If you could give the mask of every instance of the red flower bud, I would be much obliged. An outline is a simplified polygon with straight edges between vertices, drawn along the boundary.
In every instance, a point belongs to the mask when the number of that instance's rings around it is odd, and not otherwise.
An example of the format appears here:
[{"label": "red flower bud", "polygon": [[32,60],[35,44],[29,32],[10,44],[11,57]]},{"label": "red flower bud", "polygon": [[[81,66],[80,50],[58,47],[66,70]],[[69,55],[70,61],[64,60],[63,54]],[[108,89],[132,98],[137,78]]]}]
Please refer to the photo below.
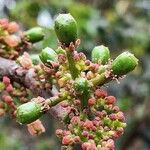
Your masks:
[{"label": "red flower bud", "polygon": [[69,135],[65,136],[64,136],[62,140],[62,144],[67,145],[71,144],[73,141],[72,137]]},{"label": "red flower bud", "polygon": [[9,85],[10,83],[10,79],[6,76],[3,77],[3,82],[5,85]]},{"label": "red flower bud", "polygon": [[86,120],[83,125],[84,127],[88,129],[92,129],[93,125],[94,126],[92,121]]},{"label": "red flower bud", "polygon": [[102,97],[103,98],[107,96],[107,92],[103,90],[99,89],[98,88],[95,92],[95,95],[98,97]]},{"label": "red flower bud", "polygon": [[4,18],[2,19],[0,19],[0,26],[4,29],[6,29],[7,28],[9,23],[8,20],[9,19]]},{"label": "red flower bud", "polygon": [[116,98],[113,96],[110,96],[106,97],[106,103],[109,104],[114,104],[116,102]]},{"label": "red flower bud", "polygon": [[88,101],[88,105],[91,106],[95,105],[96,104],[96,100],[94,98],[90,98]]},{"label": "red flower bud", "polygon": [[71,120],[71,122],[74,126],[75,125],[80,123],[80,118],[78,116],[74,116]]},{"label": "red flower bud", "polygon": [[9,93],[13,91],[13,88],[11,84],[9,84],[6,89],[7,92]]},{"label": "red flower bud", "polygon": [[9,33],[13,33],[18,31],[19,27],[17,23],[15,22],[10,22],[8,25],[8,29],[7,29]]},{"label": "red flower bud", "polygon": [[86,137],[90,136],[89,135],[88,131],[83,131],[82,134],[82,136]]},{"label": "red flower bud", "polygon": [[86,142],[82,144],[82,149],[85,150],[96,150],[96,148],[95,144],[87,142]]},{"label": "red flower bud", "polygon": [[8,104],[11,104],[13,101],[13,99],[9,96],[3,96],[4,101]]}]

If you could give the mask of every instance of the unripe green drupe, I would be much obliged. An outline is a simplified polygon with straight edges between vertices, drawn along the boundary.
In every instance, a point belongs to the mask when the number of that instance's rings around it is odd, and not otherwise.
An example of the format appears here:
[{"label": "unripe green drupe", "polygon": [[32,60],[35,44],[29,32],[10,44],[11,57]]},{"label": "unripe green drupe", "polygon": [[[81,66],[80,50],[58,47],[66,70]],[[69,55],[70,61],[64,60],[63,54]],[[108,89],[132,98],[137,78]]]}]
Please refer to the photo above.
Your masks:
[{"label": "unripe green drupe", "polygon": [[36,120],[41,117],[43,113],[41,109],[41,105],[36,103],[37,102],[32,101],[21,105],[17,108],[16,117],[18,122],[22,124],[28,124]]},{"label": "unripe green drupe", "polygon": [[81,78],[77,78],[74,83],[74,87],[76,91],[77,92],[82,94],[83,92],[88,91],[89,91],[90,87],[88,80],[84,78],[80,77]]},{"label": "unripe green drupe", "polygon": [[39,55],[40,58],[43,63],[46,63],[50,61],[56,61],[57,59],[57,53],[52,49],[48,47],[47,47],[43,49]]},{"label": "unripe green drupe", "polygon": [[35,27],[33,28],[32,28],[24,32],[24,33],[27,38],[29,42],[35,43],[40,41],[43,40],[44,36],[44,33],[42,28],[40,27]]},{"label": "unripe green drupe", "polygon": [[100,46],[96,46],[92,51],[92,61],[95,63],[101,63],[103,65],[107,63],[109,58],[110,58],[110,53],[108,48],[102,45]]},{"label": "unripe green drupe", "polygon": [[129,52],[124,52],[118,56],[113,62],[112,64],[112,68],[113,74],[118,75],[124,75],[133,70],[134,70],[134,69],[138,64],[138,60],[134,55]]},{"label": "unripe green drupe", "polygon": [[77,25],[75,19],[69,14],[59,14],[59,15],[55,20],[55,26],[54,26],[56,34],[58,38],[61,43],[67,45],[65,46],[69,46],[72,41],[74,43],[76,41],[77,37]]}]

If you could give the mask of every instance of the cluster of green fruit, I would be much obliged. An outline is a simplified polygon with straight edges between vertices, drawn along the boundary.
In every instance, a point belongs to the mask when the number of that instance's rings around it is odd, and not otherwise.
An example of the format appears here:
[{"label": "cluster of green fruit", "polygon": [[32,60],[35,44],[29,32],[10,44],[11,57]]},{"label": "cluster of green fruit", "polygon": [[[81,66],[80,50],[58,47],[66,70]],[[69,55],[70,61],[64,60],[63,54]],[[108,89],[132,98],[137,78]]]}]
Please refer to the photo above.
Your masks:
[{"label": "cluster of green fruit", "polygon": [[[107,130],[111,132],[112,127],[108,122],[117,122],[117,128],[114,124],[113,130],[120,130],[118,128],[124,119],[119,122],[116,117],[115,121],[112,121],[109,114],[113,113],[115,111],[123,116],[122,113],[115,109],[112,103],[105,104],[106,99],[104,98],[98,100],[95,96],[95,91],[99,90],[101,86],[110,81],[114,79],[118,79],[124,75],[131,71],[136,67],[138,63],[138,59],[134,55],[129,52],[124,52],[117,57],[113,60],[110,59],[110,52],[108,48],[102,45],[100,46],[96,46],[92,51],[91,61],[87,59],[83,53],[79,53],[75,50],[79,45],[79,41],[77,38],[77,24],[74,18],[69,14],[60,14],[55,20],[55,24],[54,28],[61,46],[56,50],[49,48],[43,49],[39,55],[40,59],[44,66],[52,70],[53,68],[53,73],[49,73],[49,76],[52,76],[53,80],[52,84],[58,88],[58,95],[51,97],[47,99],[41,103],[36,101],[32,101],[24,104],[18,107],[16,112],[17,122],[24,124],[28,124],[36,120],[40,117],[47,111],[52,107],[56,105],[62,105],[66,107],[70,110],[62,119],[68,126],[72,118],[71,116],[79,118],[79,122],[83,122],[93,124],[96,117],[95,112],[98,114],[102,112],[104,114],[101,126],[101,128],[94,126],[94,130],[98,130],[105,129],[105,125],[107,124]],[[26,32],[28,38],[33,42],[41,40],[43,38],[43,34],[40,28],[36,28],[36,29]],[[102,138],[104,145],[99,141],[93,141],[94,137],[94,132],[98,133],[94,131],[92,134],[93,138],[92,141],[92,145],[95,144],[94,149],[92,150],[99,150],[104,147],[105,149],[108,146],[107,141],[113,140],[109,138],[104,139]],[[76,131],[73,133],[80,138],[79,142],[83,145],[83,149],[87,150],[91,147],[88,147],[91,140],[90,138],[81,138],[80,132],[76,133]],[[73,142],[68,143],[70,144],[65,144],[67,149]],[[73,130],[74,129],[68,128],[68,132],[71,133],[69,130]],[[114,149],[113,145],[110,149]],[[102,105],[102,109],[100,106],[97,105]],[[49,108],[49,109],[45,109],[44,107]],[[100,115],[98,119],[101,119]],[[86,130],[88,132],[88,126]],[[90,133],[91,128],[89,128]],[[106,114],[103,112],[107,112]],[[122,131],[123,125],[121,129]],[[63,144],[66,142],[62,142]]]}]

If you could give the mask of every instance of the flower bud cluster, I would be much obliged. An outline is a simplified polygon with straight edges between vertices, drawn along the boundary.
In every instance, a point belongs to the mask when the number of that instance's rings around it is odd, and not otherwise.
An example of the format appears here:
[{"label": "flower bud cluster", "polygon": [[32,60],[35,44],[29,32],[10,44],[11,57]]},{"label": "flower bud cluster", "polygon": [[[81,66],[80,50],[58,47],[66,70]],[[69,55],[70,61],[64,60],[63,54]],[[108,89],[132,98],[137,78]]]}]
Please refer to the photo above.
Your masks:
[{"label": "flower bud cluster", "polygon": [[[119,107],[115,105],[116,99],[114,96],[108,96],[106,91],[105,91],[101,89],[96,89],[92,98],[89,98],[88,103],[88,107],[81,112],[80,111],[80,100],[76,100],[74,106],[72,106],[72,110],[76,110],[76,112],[80,112],[79,114],[75,113],[70,116],[70,122],[66,125],[68,126],[68,130],[62,130],[60,129],[56,130],[56,134],[61,140],[62,138],[62,144],[66,146],[69,146],[76,143],[81,143],[82,145],[82,149],[85,150],[91,149],[94,150],[99,150],[103,149],[114,150],[114,140],[118,138],[123,134],[126,124],[124,123],[125,119],[123,112],[120,111]],[[61,105],[64,107],[69,107],[69,105]]]},{"label": "flower bud cluster", "polygon": [[2,19],[0,19],[0,56],[6,58],[11,59],[15,59],[25,51],[31,48],[32,43],[38,42],[38,41],[42,40],[44,36],[43,33],[42,29],[39,27],[35,28],[34,30],[32,29],[31,31],[21,32],[19,26],[16,22],[12,21],[7,20],[9,19],[4,18]]},{"label": "flower bud cluster", "polygon": [[18,37],[15,33],[19,31],[19,25],[15,22],[9,22],[9,20],[4,18],[2,19],[0,19],[0,44],[1,42],[0,51],[0,56],[11,59],[13,59],[17,57],[18,57],[19,53],[18,49],[17,51],[17,48],[19,45],[21,41],[20,37]]},{"label": "flower bud cluster", "polygon": [[0,83],[0,92],[1,92],[0,96],[2,101],[0,101],[2,105],[1,105],[3,109],[3,111],[10,113],[13,116],[11,117],[15,117],[16,116],[15,112],[16,114],[16,109],[18,104],[21,104],[28,101],[29,97],[32,97],[30,90],[26,88],[22,85],[18,83],[14,82],[11,81],[7,76],[3,76],[3,78],[1,82]]},{"label": "flower bud cluster", "polygon": [[[116,99],[114,96],[108,96],[107,92],[100,87],[114,79],[118,80],[136,67],[138,63],[137,58],[132,54],[128,52],[125,52],[120,55],[114,60],[110,59],[110,53],[108,48],[102,45],[101,46],[97,46],[92,50],[91,61],[87,59],[83,53],[75,51],[81,42],[77,37],[77,27],[75,19],[69,14],[61,14],[56,18],[54,28],[60,43],[58,49],[54,50],[48,47],[42,50],[39,56],[41,63],[34,65],[28,53],[24,53],[18,60],[21,66],[21,70],[30,70],[34,71],[34,82],[36,82],[35,86],[38,90],[42,90],[48,91],[55,87],[55,91],[57,88],[57,94],[50,98],[45,100],[45,99],[39,97],[27,103],[20,105],[17,109],[16,117],[18,122],[26,124],[30,133],[33,135],[37,135],[45,131],[45,130],[41,123],[38,119],[51,107],[57,105],[58,103],[67,111],[63,115],[62,121],[64,122],[66,126],[65,130],[60,129],[56,130],[56,134],[61,140],[63,147],[61,148],[69,149],[73,144],[80,143],[83,150],[114,150],[114,140],[118,138],[123,134],[125,126],[126,127],[124,113],[120,111],[119,107],[115,105]],[[20,42],[16,43],[10,40],[11,34],[18,30],[14,24],[8,22],[8,20],[0,20],[0,42],[3,43],[3,48],[0,47],[0,55],[10,59],[14,58],[11,51],[15,51],[19,55],[19,49],[29,45],[30,42],[33,43],[40,41],[44,38],[42,29],[38,27],[33,28],[27,31],[23,34]],[[8,77],[4,77],[3,81],[0,85],[0,90],[3,91],[3,102],[10,106],[10,109],[15,104],[14,97],[21,100],[23,98],[27,100],[37,95],[19,84],[13,83],[12,85]],[[3,115],[3,103],[0,107],[0,114]],[[7,54],[5,49],[9,49]],[[12,27],[8,27],[10,23]]]}]

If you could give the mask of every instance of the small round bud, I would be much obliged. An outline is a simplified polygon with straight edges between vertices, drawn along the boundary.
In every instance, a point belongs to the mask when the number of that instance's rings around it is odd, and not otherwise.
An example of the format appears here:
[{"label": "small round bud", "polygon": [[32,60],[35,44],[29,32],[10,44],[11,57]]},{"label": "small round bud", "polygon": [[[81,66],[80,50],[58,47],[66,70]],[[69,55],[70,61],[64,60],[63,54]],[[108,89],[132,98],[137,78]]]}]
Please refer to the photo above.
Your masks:
[{"label": "small round bud", "polygon": [[72,137],[69,135],[65,135],[67,136],[64,136],[62,140],[62,144],[67,145],[71,144],[73,141]]},{"label": "small round bud", "polygon": [[35,27],[33,28],[32,28],[27,31],[24,32],[26,33],[24,33],[27,38],[29,42],[35,43],[40,41],[43,40],[44,36],[44,33],[42,28],[40,27]]},{"label": "small round bud", "polygon": [[89,84],[88,80],[84,78],[80,77],[81,78],[77,78],[74,83],[74,87],[76,91],[77,92],[82,94],[83,92],[88,91],[90,87]]},{"label": "small round bud", "polygon": [[18,122],[24,124],[28,124],[38,119],[42,116],[43,113],[41,109],[42,109],[40,104],[37,103],[33,101],[20,105],[17,109],[16,116]]},{"label": "small round bud", "polygon": [[93,127],[94,126],[92,121],[88,120],[86,120],[83,125],[84,127],[88,129],[92,129]]},{"label": "small round bud", "polygon": [[10,93],[13,91],[13,88],[11,84],[9,84],[6,89],[7,92]]},{"label": "small round bud", "polygon": [[57,56],[56,52],[52,49],[48,47],[44,48],[46,49],[43,49],[39,55],[40,58],[43,63],[46,63],[52,61],[56,61],[57,60]]},{"label": "small round bud", "polygon": [[124,75],[133,70],[134,70],[134,69],[138,64],[138,60],[134,55],[129,52],[124,52],[118,56],[113,62],[112,64],[112,68],[113,74],[118,75]]},{"label": "small round bud", "polygon": [[19,27],[17,23],[15,22],[10,22],[8,25],[8,29],[7,29],[9,33],[13,33],[18,31]]},{"label": "small round bud", "polygon": [[88,105],[91,106],[95,105],[96,104],[96,100],[94,98],[90,98],[88,101]]},{"label": "small round bud", "polygon": [[56,131],[56,135],[59,137],[63,137],[63,130],[61,129],[57,129]]},{"label": "small round bud", "polygon": [[116,102],[116,98],[113,96],[110,96],[106,97],[106,103],[109,104],[114,104]]},{"label": "small round bud", "polygon": [[39,55],[37,54],[34,54],[30,55],[33,65],[34,64],[35,65],[39,64],[40,60]]},{"label": "small round bud", "polygon": [[3,96],[4,101],[8,104],[11,104],[13,101],[13,99],[9,96]]},{"label": "small round bud", "polygon": [[95,94],[97,97],[102,97],[103,98],[107,96],[107,92],[101,89],[96,89]]},{"label": "small round bud", "polygon": [[95,63],[99,63],[103,64],[103,65],[107,63],[109,58],[110,58],[110,53],[108,48],[102,45],[100,46],[96,46],[92,51],[92,61]]},{"label": "small round bud", "polygon": [[67,45],[65,46],[69,46],[72,41],[74,44],[77,38],[77,25],[75,19],[69,14],[59,14],[59,15],[55,20],[55,26],[54,26],[56,34],[58,38],[61,43]]}]

